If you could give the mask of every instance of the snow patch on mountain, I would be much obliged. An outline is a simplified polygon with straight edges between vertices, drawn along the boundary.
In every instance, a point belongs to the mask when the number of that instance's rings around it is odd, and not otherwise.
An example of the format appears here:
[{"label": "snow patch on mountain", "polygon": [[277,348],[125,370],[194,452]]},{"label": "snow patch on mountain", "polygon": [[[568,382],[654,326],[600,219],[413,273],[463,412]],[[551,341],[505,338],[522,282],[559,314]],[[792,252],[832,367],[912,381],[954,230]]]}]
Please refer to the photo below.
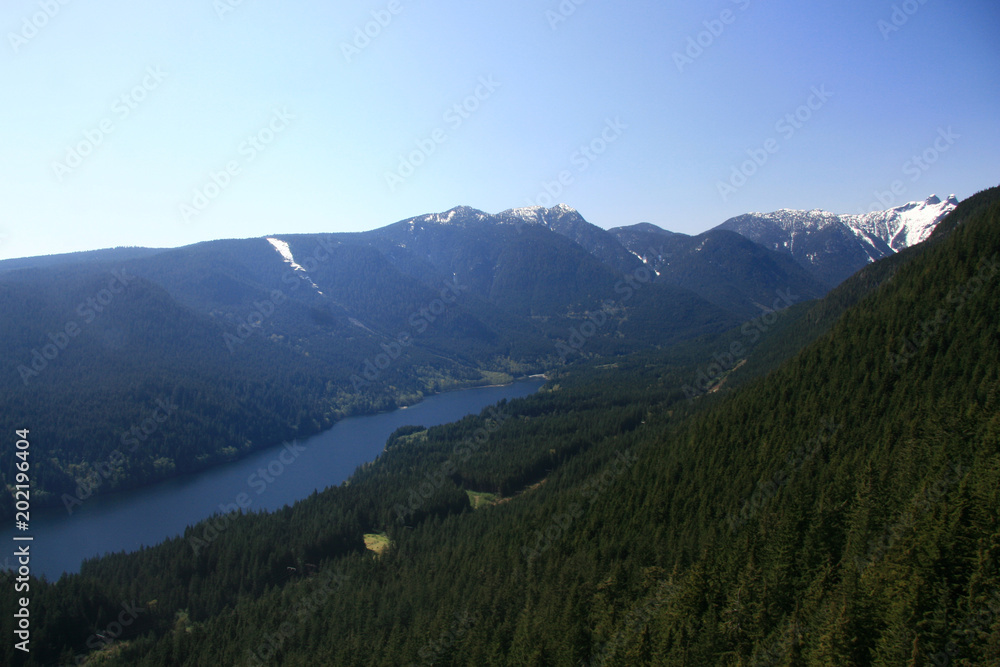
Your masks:
[{"label": "snow patch on mountain", "polygon": [[780,209],[771,213],[754,212],[748,215],[775,223],[788,234],[793,245],[798,234],[819,231],[831,226],[842,225],[851,231],[865,247],[874,260],[884,255],[879,249],[879,239],[896,252],[926,240],[940,221],[959,204],[954,194],[944,201],[934,195],[922,202],[911,202],[891,209],[863,214],[838,214],[818,209],[807,211],[791,209]]},{"label": "snow patch on mountain", "polygon": [[549,208],[541,206],[533,206],[514,208],[503,211],[497,215],[501,222],[517,224],[521,223],[536,224],[547,226],[551,226],[552,220],[568,214],[574,214],[579,215],[577,210],[563,203]]},{"label": "snow patch on mountain", "polygon": [[474,221],[481,221],[489,217],[486,213],[468,206],[457,206],[442,213],[433,213],[409,219],[408,221],[411,231],[420,223],[450,225],[460,225],[467,224]]},{"label": "snow patch on mountain", "polygon": [[852,228],[876,236],[884,241],[896,252],[924,241],[930,236],[940,221],[959,204],[955,195],[950,195],[944,202],[937,195],[932,195],[922,202],[911,202],[888,210],[862,214],[843,216],[845,224]]},{"label": "snow patch on mountain", "polygon": [[294,270],[303,274],[303,278],[309,282],[319,295],[323,295],[323,293],[313,280],[309,277],[305,268],[295,262],[293,255],[290,250],[288,243],[275,238],[268,237],[266,239],[291,267]]},{"label": "snow patch on mountain", "polygon": [[750,240],[777,251],[787,253],[816,278],[829,285],[837,285],[863,266],[925,241],[938,225],[959,203],[954,195],[943,201],[934,195],[921,202],[912,202],[883,211],[842,215],[816,209],[810,211],[782,209],[769,213],[750,213],[732,218],[715,228],[737,232]]}]

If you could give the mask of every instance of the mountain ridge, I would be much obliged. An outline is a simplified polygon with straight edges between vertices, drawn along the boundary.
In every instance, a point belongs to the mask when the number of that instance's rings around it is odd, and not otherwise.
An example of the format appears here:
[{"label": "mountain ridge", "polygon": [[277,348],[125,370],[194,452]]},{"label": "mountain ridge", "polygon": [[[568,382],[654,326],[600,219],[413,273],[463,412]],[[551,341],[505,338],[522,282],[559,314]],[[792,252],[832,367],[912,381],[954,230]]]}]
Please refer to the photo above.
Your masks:
[{"label": "mountain ridge", "polygon": [[[679,389],[710,354],[717,364],[727,335],[688,350],[662,349],[577,365],[553,373],[551,384],[535,395],[441,428],[404,427],[389,439],[384,454],[349,480],[275,513],[216,515],[166,543],[135,553],[107,555],[58,582],[33,581],[39,635],[38,664],[81,650],[119,599],[157,600],[118,645],[98,656],[111,665],[201,664],[274,659],[284,664],[356,664],[359,655],[380,666],[418,661],[465,665],[640,664],[801,665],[993,664],[1000,655],[1000,546],[996,514],[1000,477],[996,342],[1000,265],[1000,188],[963,203],[927,246],[913,247],[861,272],[828,298],[790,317],[833,317],[832,326],[815,330],[772,371],[687,401]],[[191,544],[219,524],[226,535],[199,552]],[[389,544],[378,556],[367,551],[362,537],[376,532]],[[332,575],[338,583],[335,593],[321,583]],[[12,612],[4,612],[3,628],[13,627]],[[89,596],[83,605],[76,600],[85,585]],[[472,503],[490,493],[497,502]]]},{"label": "mountain ridge", "polygon": [[887,210],[861,214],[838,214],[819,209],[808,210],[782,209],[769,213],[749,213],[734,217],[713,228],[734,231],[768,248],[789,254],[815,277],[830,286],[835,286],[865,265],[916,244],[928,238],[935,228],[959,203],[953,194],[943,201],[934,194],[922,202],[910,202]]}]

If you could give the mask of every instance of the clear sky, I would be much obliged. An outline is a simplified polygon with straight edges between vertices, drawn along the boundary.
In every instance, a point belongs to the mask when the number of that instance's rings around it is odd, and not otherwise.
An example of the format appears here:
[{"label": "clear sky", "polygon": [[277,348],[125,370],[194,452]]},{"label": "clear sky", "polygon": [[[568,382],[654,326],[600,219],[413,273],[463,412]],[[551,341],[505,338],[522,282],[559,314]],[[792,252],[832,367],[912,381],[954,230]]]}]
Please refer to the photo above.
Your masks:
[{"label": "clear sky", "polygon": [[0,132],[0,259],[123,245],[173,247],[204,240],[280,233],[358,231],[462,204],[494,212],[517,206],[566,202],[602,228],[648,221],[677,232],[699,233],[739,213],[792,208],[858,212],[882,201],[887,205],[955,193],[961,198],[1000,182],[1000,5],[994,0],[771,0],[714,0],[707,2],[578,0],[291,2],[256,0],[103,0],[5,0],[0,11]]}]

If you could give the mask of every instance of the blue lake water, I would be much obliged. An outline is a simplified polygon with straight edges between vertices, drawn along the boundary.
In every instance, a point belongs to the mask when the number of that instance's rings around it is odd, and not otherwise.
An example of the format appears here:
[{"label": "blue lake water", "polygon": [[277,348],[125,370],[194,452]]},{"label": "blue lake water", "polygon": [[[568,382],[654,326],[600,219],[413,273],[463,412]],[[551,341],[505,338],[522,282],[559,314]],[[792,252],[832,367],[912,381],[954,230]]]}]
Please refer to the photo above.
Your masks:
[{"label": "blue lake water", "polygon": [[[138,489],[90,498],[74,508],[71,516],[64,507],[31,511],[31,573],[54,580],[64,572],[77,572],[84,559],[110,552],[137,550],[183,533],[184,528],[236,502],[242,493],[247,510],[276,509],[346,480],[360,465],[375,459],[382,451],[388,436],[400,426],[416,424],[430,426],[455,421],[504,399],[515,399],[535,393],[545,381],[537,377],[508,385],[455,391],[427,397],[419,404],[391,412],[342,420],[325,432],[297,442],[298,447],[275,446],[253,453],[245,458],[192,475],[176,478]],[[14,532],[12,519],[2,532],[4,541],[10,546]],[[0,568],[14,565],[0,557]]]}]

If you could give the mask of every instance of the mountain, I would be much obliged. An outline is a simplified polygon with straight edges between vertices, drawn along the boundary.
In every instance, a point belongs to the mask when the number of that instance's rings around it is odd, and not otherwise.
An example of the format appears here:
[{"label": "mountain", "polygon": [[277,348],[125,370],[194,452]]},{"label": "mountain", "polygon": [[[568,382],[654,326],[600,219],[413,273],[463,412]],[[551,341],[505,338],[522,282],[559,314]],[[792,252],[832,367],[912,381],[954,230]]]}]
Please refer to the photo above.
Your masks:
[{"label": "mountain", "polygon": [[[100,494],[219,464],[273,443],[314,434],[344,417],[413,403],[425,394],[462,386],[502,382],[585,357],[615,355],[722,331],[740,322],[740,314],[715,305],[689,289],[654,282],[651,272],[623,273],[548,225],[458,208],[446,213],[409,219],[362,234],[273,235],[265,238],[205,242],[175,249],[143,252],[133,249],[24,260],[0,274],[0,339],[5,343],[0,363],[0,424],[16,429],[13,418],[43,424],[36,467],[35,506],[71,502],[94,486]],[[149,445],[126,457],[116,457],[129,430],[155,409],[158,400],[170,401],[185,418],[165,421]],[[556,210],[538,217],[594,240],[606,235],[611,253],[618,242],[574,213]],[[11,497],[0,494],[0,513],[11,511]],[[102,475],[95,465],[111,460],[116,463]]]},{"label": "mountain", "polygon": [[0,260],[0,273],[25,268],[51,268],[69,265],[102,262],[118,262],[143,257],[149,257],[162,251],[158,249],[135,247],[120,247],[116,248],[67,253],[45,256]]},{"label": "mountain", "polygon": [[770,213],[751,213],[731,218],[715,228],[736,232],[765,247],[789,254],[817,279],[831,287],[840,283],[865,265],[922,241],[930,235],[935,226],[959,204],[954,194],[944,201],[933,195],[923,202],[913,202],[891,209],[864,214],[840,215],[820,210],[804,211],[785,209]]},{"label": "mountain", "polygon": [[[604,230],[586,221],[574,208],[561,204],[548,209],[536,206],[509,210],[493,215],[467,207],[459,207],[441,214],[433,214],[412,218],[371,233],[416,250],[446,273],[455,273],[475,285],[483,285],[482,294],[487,297],[487,287],[464,267],[448,258],[464,246],[447,229],[477,230],[490,235],[492,246],[501,246],[499,239],[516,229],[519,240],[532,239],[530,244],[517,246],[517,256],[540,251],[535,245],[540,242],[557,243],[548,235],[536,236],[540,230],[549,230],[573,242],[573,250],[558,250],[544,261],[557,266],[567,260],[562,253],[568,253],[574,266],[586,266],[588,262],[574,254],[582,248],[607,268],[586,270],[585,284],[609,268],[626,275],[639,270],[652,270],[651,279],[656,285],[680,288],[701,298],[741,320],[752,318],[773,305],[779,289],[795,294],[797,300],[818,298],[828,289],[785,254],[768,250],[732,232],[711,232],[695,237],[668,232],[648,223],[608,230]],[[510,292],[520,303],[531,291],[522,283],[526,277],[516,274],[509,277],[516,286]],[[580,283],[580,277],[567,280],[564,275],[561,279],[564,290]],[[669,322],[673,314],[665,313],[663,319]]]},{"label": "mountain", "polygon": [[828,288],[786,254],[766,248],[734,232],[722,230],[713,230],[694,236],[669,232],[649,223],[640,223],[632,226],[615,228],[608,231],[627,249],[657,273],[659,281],[691,290],[716,305],[736,313],[743,319],[751,319],[772,306],[778,292],[795,294],[797,301],[814,299],[824,295]]},{"label": "mountain", "polygon": [[570,239],[588,251],[604,263],[623,273],[634,271],[640,265],[639,259],[622,246],[612,233],[588,222],[574,209],[563,203],[548,209],[537,206],[512,209],[500,213],[497,217],[502,223],[515,224],[542,225]]},{"label": "mountain", "polygon": [[[760,334],[782,352],[776,367],[692,398],[680,389],[710,363],[753,367],[758,348],[736,351],[731,338],[745,339],[742,328],[670,348],[645,350],[559,369],[539,393],[445,426],[400,428],[377,460],[359,469],[347,484],[326,489],[278,512],[215,516],[164,543],[132,554],[109,554],[54,582],[30,578],[33,654],[21,656],[9,642],[0,648],[6,664],[68,664],[77,653],[108,666],[231,664],[364,664],[535,665],[993,665],[1000,657],[1000,540],[996,509],[1000,500],[1000,395],[998,388],[1000,311],[1000,188],[966,199],[925,242],[866,267],[818,302],[795,305]],[[120,611],[122,600],[141,610],[135,625],[116,627],[115,642],[96,641]],[[15,631],[13,595],[0,598],[0,632]],[[365,548],[362,536],[377,532],[388,548],[377,554]],[[192,541],[215,530],[211,549],[192,549]]]},{"label": "mountain", "polygon": [[923,202],[913,202],[883,211],[879,211],[845,217],[848,224],[863,233],[877,237],[888,244],[892,250],[896,252],[926,240],[933,232],[939,222],[949,213],[957,207],[959,203],[955,195],[950,195],[945,202],[933,194]]},{"label": "mountain", "polygon": [[[745,321],[824,294],[827,289],[786,254],[762,247],[731,231],[715,230],[691,238],[646,224],[608,231],[591,224],[570,206],[513,209],[495,215],[467,207],[409,218],[368,232],[344,234],[277,234],[263,238],[213,241],[167,250],[129,248],[0,262],[0,309],[8,316],[0,325],[0,405],[15,406],[19,418],[46,425],[51,434],[40,447],[35,502],[43,506],[78,496],[96,480],[99,492],[126,488],[223,462],[276,442],[314,434],[346,416],[411,404],[425,394],[462,386],[505,381],[584,359],[615,356],[717,334]],[[116,465],[102,480],[94,463],[112,459],[126,433],[156,407],[156,400],[171,400],[187,418],[168,421],[157,431],[156,442]],[[10,498],[0,496],[0,514],[11,511]],[[11,410],[4,412],[0,423],[14,429]],[[899,231],[872,218],[875,230]],[[928,215],[913,208],[908,221]]]}]

